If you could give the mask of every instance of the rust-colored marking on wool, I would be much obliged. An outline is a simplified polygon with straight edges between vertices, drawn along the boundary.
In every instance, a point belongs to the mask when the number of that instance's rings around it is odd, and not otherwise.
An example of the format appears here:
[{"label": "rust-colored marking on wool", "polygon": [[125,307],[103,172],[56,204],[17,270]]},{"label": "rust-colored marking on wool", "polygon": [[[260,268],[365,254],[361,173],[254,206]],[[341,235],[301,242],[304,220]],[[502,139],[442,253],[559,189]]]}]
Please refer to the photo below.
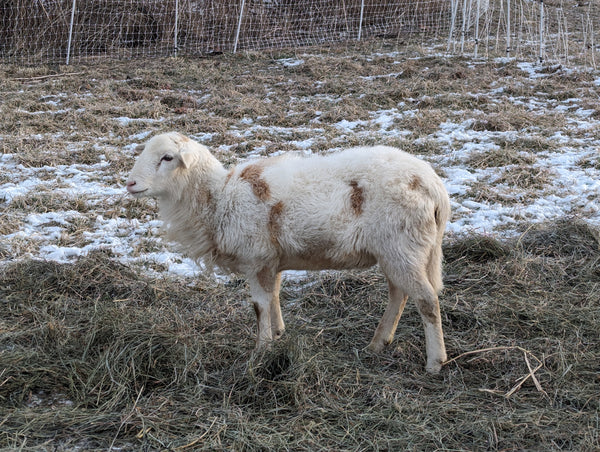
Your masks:
[{"label": "rust-colored marking on wool", "polygon": [[257,274],[257,278],[260,285],[266,292],[270,293],[273,291],[275,283],[275,273],[268,267],[263,267]]},{"label": "rust-colored marking on wool", "polygon": [[350,198],[351,200],[351,206],[355,214],[358,215],[362,214],[363,210],[364,197],[362,188],[358,186],[358,182],[353,180],[350,183],[352,190]]},{"label": "rust-colored marking on wool", "polygon": [[280,233],[281,227],[281,222],[280,222],[283,209],[284,206],[282,201],[278,201],[277,203],[272,206],[269,213],[268,226],[270,237],[272,243],[277,244]]},{"label": "rust-colored marking on wool", "polygon": [[421,315],[426,318],[429,322],[434,323],[438,322],[438,318],[435,307],[435,300],[431,301],[425,300],[417,300],[418,309]]},{"label": "rust-colored marking on wool", "polygon": [[260,165],[252,164],[245,167],[242,171],[239,177],[250,183],[254,194],[261,200],[264,201],[268,200],[270,197],[270,189],[268,184],[261,177],[263,169]]},{"label": "rust-colored marking on wool", "polygon": [[212,201],[212,195],[210,191],[206,189],[207,190],[202,190],[198,193],[198,197],[199,203],[203,205],[207,205],[211,203]]},{"label": "rust-colored marking on wool", "polygon": [[420,177],[416,175],[413,175],[409,182],[408,188],[412,190],[416,190],[422,186],[422,181]]},{"label": "rust-colored marking on wool", "polygon": [[234,169],[231,169],[228,173],[225,180],[225,185],[229,182],[232,177],[234,173]]}]

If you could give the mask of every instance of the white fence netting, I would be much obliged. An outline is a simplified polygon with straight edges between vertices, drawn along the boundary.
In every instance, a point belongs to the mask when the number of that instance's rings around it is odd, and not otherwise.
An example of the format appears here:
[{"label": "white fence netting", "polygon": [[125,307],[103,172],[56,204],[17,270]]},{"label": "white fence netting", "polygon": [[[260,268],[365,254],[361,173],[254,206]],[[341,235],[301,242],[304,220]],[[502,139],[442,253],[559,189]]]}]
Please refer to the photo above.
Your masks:
[{"label": "white fence netting", "polygon": [[599,28],[600,0],[575,3],[571,0],[554,0],[553,4],[539,0],[0,0],[0,61],[29,64],[79,62],[95,57],[124,58],[204,54],[323,44],[379,37],[447,44],[447,50],[454,53],[499,54],[518,55],[546,59],[567,59],[571,56],[582,56],[594,64],[599,50],[594,35]]},{"label": "white fence netting", "polygon": [[450,15],[449,0],[373,0],[369,1],[353,0],[211,0],[205,1],[175,0],[9,0],[0,2],[0,55],[4,60],[29,62],[78,60],[86,57],[103,55],[113,57],[156,56],[226,52],[237,50],[303,46],[378,36],[397,36],[405,33],[426,32],[436,34],[447,33]]},{"label": "white fence netting", "polygon": [[523,57],[541,62],[554,61],[568,63],[571,58],[595,68],[600,54],[600,42],[596,39],[600,26],[600,0],[452,0],[451,30],[448,42],[448,51],[461,54],[468,53],[486,55]]}]

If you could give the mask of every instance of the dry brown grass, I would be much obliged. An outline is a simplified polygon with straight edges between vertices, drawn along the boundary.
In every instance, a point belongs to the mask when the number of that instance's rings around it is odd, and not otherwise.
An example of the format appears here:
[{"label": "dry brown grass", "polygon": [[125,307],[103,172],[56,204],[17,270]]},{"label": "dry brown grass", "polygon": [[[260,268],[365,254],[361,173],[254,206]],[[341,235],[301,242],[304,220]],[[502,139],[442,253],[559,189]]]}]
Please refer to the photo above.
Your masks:
[{"label": "dry brown grass", "polygon": [[283,303],[289,331],[271,350],[253,354],[252,310],[240,300],[246,298],[245,287],[236,283],[220,285],[200,277],[194,287],[175,280],[146,278],[98,252],[74,264],[26,261],[8,266],[0,278],[3,371],[0,387],[3,430],[1,445],[7,448],[105,449],[113,446],[128,449],[260,450],[457,449],[593,450],[599,446],[597,424],[600,360],[596,321],[599,314],[600,244],[598,231],[578,222],[565,222],[528,230],[518,239],[500,242],[487,236],[458,238],[446,246],[446,289],[442,298],[444,322],[451,361],[436,378],[423,371],[422,332],[416,309],[409,303],[392,348],[377,356],[363,351],[385,302],[386,286],[378,272],[323,274],[305,288],[287,281],[283,287]]},{"label": "dry brown grass", "polygon": [[90,210],[85,198],[81,197],[75,197],[58,194],[52,190],[47,191],[41,191],[13,198],[11,202],[11,209],[20,210],[25,210],[29,212],[41,213],[67,211],[71,210],[84,213]]},{"label": "dry brown grass", "polygon": [[530,165],[535,163],[535,157],[531,154],[524,154],[517,151],[513,146],[501,149],[495,149],[471,154],[471,155],[466,163],[475,168],[503,167],[513,165]]},{"label": "dry brown grass", "polygon": [[555,176],[552,170],[546,168],[542,168],[534,166],[520,166],[516,167],[508,168],[502,170],[495,183],[505,184],[512,188],[527,190],[543,190],[552,181]]},{"label": "dry brown grass", "polygon": [[[363,352],[385,305],[387,287],[378,271],[312,274],[308,284],[285,281],[282,296],[288,332],[270,351],[253,354],[254,320],[243,281],[219,283],[201,276],[194,281],[150,277],[148,270],[165,272],[165,265],[156,263],[121,265],[115,251],[97,252],[68,265],[30,259],[44,243],[29,237],[4,238],[22,229],[31,213],[78,211],[53,244],[83,246],[98,217],[146,222],[157,218],[155,203],[115,196],[99,199],[86,195],[65,195],[58,167],[74,165],[110,188],[121,187],[134,159],[133,144],[146,139],[135,134],[176,130],[200,138],[227,165],[258,151],[263,154],[299,148],[293,141],[311,140],[313,153],[353,145],[384,143],[397,146],[431,160],[485,173],[478,181],[467,183],[467,199],[512,205],[553,189],[556,174],[541,166],[545,153],[561,146],[553,134],[582,138],[582,148],[598,133],[594,130],[573,131],[565,121],[576,118],[571,111],[534,116],[521,103],[543,91],[553,103],[572,94],[592,99],[594,77],[566,77],[558,69],[541,80],[527,78],[514,62],[484,64],[437,56],[412,60],[418,50],[383,41],[348,47],[316,48],[202,58],[108,63],[67,68],[0,66],[0,88],[5,108],[0,108],[0,151],[26,168],[0,178],[0,183],[20,182],[31,173],[43,185],[8,202],[0,198],[0,404],[0,448],[28,450],[110,449],[144,450],[598,450],[598,369],[599,267],[598,231],[573,220],[531,228],[524,222],[519,238],[505,240],[473,234],[450,237],[446,244],[446,290],[441,297],[450,361],[438,378],[425,375],[422,325],[414,306],[409,304],[392,347],[379,356]],[[474,152],[461,163],[447,155],[466,144],[462,137],[446,143],[437,134],[443,122],[474,125],[465,131],[484,146],[497,144],[496,151]],[[150,231],[132,245],[130,259],[166,248]],[[386,131],[370,114],[387,108],[398,112],[398,119]],[[599,162],[586,147],[578,167],[595,170]],[[338,126],[341,119],[362,121],[351,133]],[[286,68],[280,58],[302,58],[306,63]],[[135,122],[119,121],[119,117],[140,118]]]}]

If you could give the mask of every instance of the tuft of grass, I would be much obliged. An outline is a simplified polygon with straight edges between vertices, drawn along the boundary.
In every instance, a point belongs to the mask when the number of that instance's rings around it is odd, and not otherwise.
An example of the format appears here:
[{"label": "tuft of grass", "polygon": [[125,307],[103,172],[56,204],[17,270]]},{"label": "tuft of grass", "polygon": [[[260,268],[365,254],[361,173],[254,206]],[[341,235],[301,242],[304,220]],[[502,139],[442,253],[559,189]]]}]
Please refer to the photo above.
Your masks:
[{"label": "tuft of grass", "polygon": [[513,126],[510,121],[506,117],[499,115],[492,115],[484,119],[480,119],[475,121],[472,126],[472,130],[483,132],[483,131],[496,132],[503,132],[511,130],[514,130]]},{"label": "tuft of grass", "polygon": [[493,237],[488,235],[471,234],[445,245],[443,250],[446,261],[456,261],[462,260],[474,263],[484,263],[502,258],[506,258],[510,252],[510,246]]},{"label": "tuft of grass", "polygon": [[588,156],[580,159],[576,164],[585,169],[590,169],[588,168],[596,169],[600,169],[600,156]]},{"label": "tuft of grass", "polygon": [[45,213],[53,211],[66,211],[70,210],[84,213],[90,210],[87,200],[83,197],[76,197],[68,196],[59,192],[51,191],[40,191],[36,193],[31,193],[13,198],[10,205],[10,209],[21,210],[26,210],[30,212],[41,213]]},{"label": "tuft of grass", "polygon": [[518,243],[522,246],[524,250],[551,257],[565,257],[577,259],[585,259],[592,258],[600,253],[600,232],[592,227],[588,224],[576,218],[566,218],[551,224],[553,225],[544,224],[531,226],[520,236]]},{"label": "tuft of grass", "polygon": [[466,162],[469,166],[476,168],[504,167],[509,165],[524,166],[529,166],[535,163],[536,160],[534,156],[530,154],[524,154],[514,149],[503,148],[501,149],[494,149],[482,152],[475,152],[470,155]]},{"label": "tuft of grass", "polygon": [[555,176],[553,171],[549,169],[530,165],[531,166],[524,165],[522,166],[507,168],[503,170],[495,181],[495,183],[502,183],[506,184],[510,187],[527,190],[542,190],[549,185]]},{"label": "tuft of grass", "polygon": [[477,202],[485,202],[493,204],[511,205],[522,201],[528,197],[527,193],[513,191],[515,190],[503,191],[499,190],[496,186],[492,185],[487,181],[476,181],[478,182],[471,183],[466,193],[467,197]]}]

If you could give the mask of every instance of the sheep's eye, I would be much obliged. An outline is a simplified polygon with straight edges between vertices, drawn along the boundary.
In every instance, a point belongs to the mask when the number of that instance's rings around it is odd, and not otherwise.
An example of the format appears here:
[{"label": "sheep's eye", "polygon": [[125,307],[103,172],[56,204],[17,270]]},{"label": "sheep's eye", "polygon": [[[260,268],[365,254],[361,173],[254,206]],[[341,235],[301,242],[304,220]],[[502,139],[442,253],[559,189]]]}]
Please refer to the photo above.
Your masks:
[{"label": "sheep's eye", "polygon": [[165,155],[161,158],[161,162],[164,161],[169,162],[173,160],[173,156],[169,155]]}]

